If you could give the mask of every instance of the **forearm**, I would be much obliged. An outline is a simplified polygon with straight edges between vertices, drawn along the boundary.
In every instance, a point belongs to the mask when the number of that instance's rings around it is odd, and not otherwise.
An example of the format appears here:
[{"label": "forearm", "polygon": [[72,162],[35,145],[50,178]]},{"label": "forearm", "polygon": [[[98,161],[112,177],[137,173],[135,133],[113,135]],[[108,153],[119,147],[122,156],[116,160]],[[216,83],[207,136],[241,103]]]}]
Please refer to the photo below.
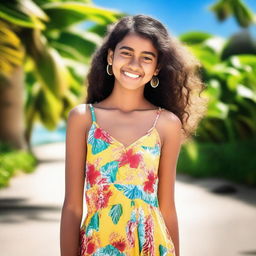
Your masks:
[{"label": "forearm", "polygon": [[164,220],[170,235],[175,247],[175,255],[178,256],[179,256],[179,233],[178,220],[177,216],[176,211],[172,211],[171,213],[166,214],[162,213]]},{"label": "forearm", "polygon": [[63,205],[61,218],[60,233],[60,244],[61,256],[77,256],[79,252],[79,234],[82,215],[78,214],[64,206]]}]

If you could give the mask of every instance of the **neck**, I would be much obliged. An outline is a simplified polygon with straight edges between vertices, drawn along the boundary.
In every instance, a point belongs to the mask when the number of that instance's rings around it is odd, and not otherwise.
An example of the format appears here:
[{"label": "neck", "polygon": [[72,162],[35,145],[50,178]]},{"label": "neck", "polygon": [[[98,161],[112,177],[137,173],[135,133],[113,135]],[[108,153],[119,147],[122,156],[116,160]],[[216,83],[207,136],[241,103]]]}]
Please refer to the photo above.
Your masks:
[{"label": "neck", "polygon": [[119,111],[127,113],[127,112],[131,112],[135,110],[144,110],[155,109],[154,106],[146,101],[143,94],[144,92],[144,87],[141,87],[137,89],[133,90],[129,90],[123,87],[119,86],[114,86],[114,88],[110,96],[106,99],[105,99],[103,104],[102,105],[103,108],[114,109],[118,109]]}]

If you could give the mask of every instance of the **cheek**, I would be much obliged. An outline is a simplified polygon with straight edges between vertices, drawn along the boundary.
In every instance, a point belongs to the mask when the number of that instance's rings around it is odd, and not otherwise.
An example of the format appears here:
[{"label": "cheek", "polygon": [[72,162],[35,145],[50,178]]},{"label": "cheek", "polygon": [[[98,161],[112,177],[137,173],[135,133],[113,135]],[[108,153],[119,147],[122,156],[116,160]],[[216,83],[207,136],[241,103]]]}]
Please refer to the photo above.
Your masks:
[{"label": "cheek", "polygon": [[113,66],[112,67],[113,71],[116,75],[120,73],[120,70],[122,66],[122,63],[119,61],[115,61]]},{"label": "cheek", "polygon": [[152,77],[154,73],[155,69],[155,66],[149,65],[144,67],[144,71],[147,76]]},{"label": "cheek", "polygon": [[123,63],[129,62],[128,61],[128,60],[120,56],[116,55],[114,58],[113,62],[114,62],[116,66],[118,66],[122,64]]},{"label": "cheek", "polygon": [[112,67],[115,73],[119,73],[121,68],[126,65],[127,62],[124,61],[124,59],[116,57],[113,62],[113,66]]}]

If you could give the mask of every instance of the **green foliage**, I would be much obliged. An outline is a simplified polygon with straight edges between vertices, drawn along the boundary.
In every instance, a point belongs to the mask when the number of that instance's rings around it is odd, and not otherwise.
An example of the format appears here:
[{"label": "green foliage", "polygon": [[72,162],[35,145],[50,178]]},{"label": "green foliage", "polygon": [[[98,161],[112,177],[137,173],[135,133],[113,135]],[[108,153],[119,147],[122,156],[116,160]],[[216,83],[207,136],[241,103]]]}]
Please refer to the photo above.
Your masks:
[{"label": "green foliage", "polygon": [[16,26],[31,28],[44,29],[45,27],[44,22],[43,24],[42,20],[46,21],[49,19],[46,15],[33,1],[29,0],[25,1],[19,0],[14,0],[12,1],[7,1],[0,3],[0,18],[7,21],[11,24],[18,25]]},{"label": "green foliage", "polygon": [[[227,48],[226,43],[228,41],[218,37],[208,35],[204,33],[196,32],[198,33],[189,33],[181,36],[181,38],[188,46],[191,50],[199,59],[203,66],[202,70],[203,80],[207,88],[203,93],[209,100],[208,111],[205,117],[202,121],[197,131],[196,140],[202,142],[231,142],[235,140],[241,140],[250,138],[256,136],[256,122],[252,120],[256,120],[256,75],[255,71],[256,65],[256,59],[255,55],[245,54],[233,55],[225,59],[221,58],[223,50]],[[194,38],[198,36],[198,41]]]},{"label": "green foliage", "polygon": [[102,41],[102,38],[96,34],[91,32],[72,29],[73,30],[66,30],[60,33],[59,32],[58,40],[51,40],[50,34],[49,37],[51,41],[51,45],[60,53],[62,57],[72,59],[76,59],[76,60],[81,62],[82,63],[89,63],[91,56],[95,50],[97,46],[99,46]]},{"label": "green foliage", "polygon": [[37,164],[37,161],[35,157],[27,152],[20,150],[15,150],[6,144],[1,143],[0,146],[0,189],[9,185],[10,178],[17,174],[18,170],[26,173],[30,173],[34,171]]},{"label": "green foliage", "polygon": [[[31,1],[14,0],[4,4],[0,3],[0,18],[11,25],[9,29],[20,41],[25,50],[26,54],[24,59],[25,63],[26,100],[25,104],[26,134],[27,143],[30,143],[31,135],[35,121],[40,121],[47,129],[53,129],[57,127],[58,122],[62,119],[67,119],[68,111],[79,103],[84,88],[82,87],[91,56],[96,48],[101,42],[106,26],[124,15],[119,12],[101,8],[92,4],[92,1],[85,0],[75,1],[39,0]],[[10,57],[4,62],[6,75],[8,67],[10,71],[15,59],[15,65],[22,65],[22,60],[18,61],[17,52],[16,55]],[[75,26],[85,22],[93,22],[89,32]],[[4,53],[10,51],[5,45],[0,54],[1,60]]]},{"label": "green foliage", "polygon": [[56,2],[52,3],[48,3],[41,6],[50,18],[50,21],[48,29],[55,29],[62,30],[75,24],[77,24],[83,21],[88,20],[95,22],[96,24],[107,25],[111,23],[116,21],[116,16],[118,12],[111,11],[111,12],[100,8],[90,4],[86,4],[77,2]]},{"label": "green foliage", "polygon": [[[256,50],[256,43],[254,38],[250,35],[248,31],[242,31],[226,39],[205,33],[193,31],[180,36],[180,38],[200,60],[202,64],[202,74],[206,89],[203,93],[209,100],[208,110],[197,131],[197,136],[190,142],[183,145],[177,166],[177,171],[186,173],[196,177],[222,177],[240,183],[256,186],[256,162],[255,158],[256,126],[256,58],[255,54]],[[224,0],[220,0],[210,8],[215,13],[220,21],[224,20],[230,15],[234,15],[240,26],[245,27],[252,25],[255,19],[250,10],[239,0],[234,1]]]},{"label": "green foliage", "polygon": [[21,65],[23,61],[24,55],[24,50],[22,46],[21,42],[18,36],[12,31],[10,27],[7,23],[0,20],[0,50],[1,54],[0,63],[0,76],[7,78],[11,76],[13,71],[15,67]]},{"label": "green foliage", "polygon": [[213,12],[216,16],[218,20],[222,22],[232,15],[240,26],[245,28],[251,26],[249,25],[255,24],[255,16],[251,10],[246,5],[243,0],[218,0],[218,1],[209,7],[209,10]]},{"label": "green foliage", "polygon": [[250,139],[241,141],[237,141],[226,143],[213,143],[209,142],[201,143],[194,141],[189,142],[186,146],[181,148],[179,160],[177,166],[177,172],[186,173],[198,178],[209,177],[220,177],[240,183],[256,186],[256,164],[255,151],[256,137]]}]

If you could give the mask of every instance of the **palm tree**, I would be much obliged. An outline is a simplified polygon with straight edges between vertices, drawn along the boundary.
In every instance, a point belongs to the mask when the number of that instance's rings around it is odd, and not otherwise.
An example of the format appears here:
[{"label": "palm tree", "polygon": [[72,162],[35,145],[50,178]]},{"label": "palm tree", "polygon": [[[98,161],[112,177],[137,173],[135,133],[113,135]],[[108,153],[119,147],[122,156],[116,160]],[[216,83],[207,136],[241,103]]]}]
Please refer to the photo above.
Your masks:
[{"label": "palm tree", "polygon": [[[31,149],[30,140],[34,123],[38,120],[49,129],[55,129],[61,119],[66,119],[68,111],[83,97],[81,87],[84,82],[83,78],[86,73],[86,67],[94,50],[101,42],[102,36],[106,30],[106,26],[124,15],[114,10],[106,10],[93,5],[91,1],[82,0],[78,1],[34,0],[12,0],[5,3],[0,2],[0,22],[1,28],[0,47],[1,51],[0,56],[0,87],[1,91],[0,102],[1,107],[0,118],[1,127],[0,132],[0,140],[7,142],[16,148],[27,148]],[[89,21],[95,25],[86,30],[76,25]]]},{"label": "palm tree", "polygon": [[24,127],[22,126],[23,120],[22,100],[23,88],[22,79],[23,81],[23,75],[21,69],[16,66],[21,66],[24,56],[24,49],[20,40],[16,33],[12,30],[10,25],[0,20],[0,89],[0,135],[0,139],[4,138],[8,141],[12,141],[16,148],[20,148],[25,145],[23,133]]}]

